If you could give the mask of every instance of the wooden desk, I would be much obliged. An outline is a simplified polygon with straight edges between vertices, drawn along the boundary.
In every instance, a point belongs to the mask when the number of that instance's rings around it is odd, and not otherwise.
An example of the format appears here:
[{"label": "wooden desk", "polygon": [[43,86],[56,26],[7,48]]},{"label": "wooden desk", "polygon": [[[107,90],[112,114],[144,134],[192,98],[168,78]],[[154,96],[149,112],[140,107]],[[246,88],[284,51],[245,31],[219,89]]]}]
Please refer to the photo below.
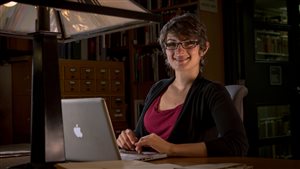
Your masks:
[{"label": "wooden desk", "polygon": [[170,157],[165,159],[153,161],[151,162],[156,164],[169,163],[176,164],[184,166],[191,165],[203,164],[214,163],[243,163],[248,165],[253,166],[254,169],[300,169],[300,160],[289,160],[279,159],[261,158],[241,157],[225,157],[211,158],[213,157],[207,158],[187,158],[183,157],[179,158],[172,158]]},{"label": "wooden desk", "polygon": [[[168,158],[159,160],[151,161],[151,163],[158,164],[168,163],[175,164],[183,166],[192,165],[202,164],[215,163],[243,163],[248,165],[253,166],[254,169],[300,169],[300,160],[294,160],[272,159],[262,158],[240,157],[230,157],[208,158],[184,158],[186,157],[174,158],[170,157]],[[5,169],[9,166],[16,165],[29,162],[29,156],[25,157],[9,158],[0,158],[0,169]]]},{"label": "wooden desk", "polygon": [[29,163],[30,161],[30,156],[24,156],[22,157],[5,158],[0,158],[0,169],[7,169],[9,167],[18,165],[23,164]]}]

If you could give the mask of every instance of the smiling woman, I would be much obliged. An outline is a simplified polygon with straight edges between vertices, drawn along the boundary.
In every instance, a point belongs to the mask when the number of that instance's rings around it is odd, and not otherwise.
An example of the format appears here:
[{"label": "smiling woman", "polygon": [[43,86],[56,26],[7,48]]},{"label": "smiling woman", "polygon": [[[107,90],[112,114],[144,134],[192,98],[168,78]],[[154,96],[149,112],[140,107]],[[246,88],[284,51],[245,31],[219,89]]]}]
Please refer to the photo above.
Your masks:
[{"label": "smiling woman", "polygon": [[[180,20],[180,17],[178,17],[169,22],[162,28],[159,39],[159,42],[163,50],[163,51],[167,57],[170,56],[166,53],[168,52],[172,52],[172,51],[176,52],[179,45],[180,43],[182,47],[188,51],[192,51],[193,50],[189,50],[199,45],[199,46],[201,50],[199,50],[200,60],[200,70],[203,71],[205,62],[205,57],[204,57],[206,52],[209,47],[209,44],[208,39],[206,33],[206,27],[203,23],[199,22],[198,23],[198,24],[193,23],[193,21],[187,19],[178,24],[176,20]],[[194,19],[198,20],[195,15],[190,17],[195,17]],[[170,38],[171,35],[173,35],[175,39]],[[170,68],[171,72],[173,73],[174,69]],[[185,28],[195,28],[193,29],[183,29]],[[168,59],[165,63],[169,63]],[[177,42],[180,41],[182,42]],[[193,57],[196,58],[198,57]],[[180,58],[183,59],[185,58]]]},{"label": "smiling woman", "polygon": [[134,131],[127,129],[120,134],[117,141],[120,148],[135,150],[139,152],[149,147],[153,150],[161,153],[165,153],[169,156],[193,156],[197,157],[218,156],[246,156],[248,148],[248,143],[242,121],[225,87],[219,84],[208,80],[202,77],[205,55],[210,46],[206,34],[206,26],[200,21],[198,17],[189,13],[174,17],[165,24],[160,33],[159,41],[164,54],[167,64],[170,68],[174,72],[169,79],[163,79],[155,83],[150,90],[145,100],[144,108]]}]

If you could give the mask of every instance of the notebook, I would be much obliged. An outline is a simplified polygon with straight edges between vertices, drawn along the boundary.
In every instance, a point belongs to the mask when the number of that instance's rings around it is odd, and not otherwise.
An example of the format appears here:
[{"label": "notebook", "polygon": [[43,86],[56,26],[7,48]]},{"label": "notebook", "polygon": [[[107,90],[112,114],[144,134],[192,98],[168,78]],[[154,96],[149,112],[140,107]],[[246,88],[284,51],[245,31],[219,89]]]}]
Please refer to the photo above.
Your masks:
[{"label": "notebook", "polygon": [[104,98],[72,98],[70,99],[62,99],[62,107],[63,125],[65,144],[65,155],[67,161],[87,161],[110,160],[139,160],[146,161],[158,159],[167,157],[167,154],[161,154],[154,152],[144,152],[141,154],[130,152],[130,153],[119,150],[116,141],[116,139],[106,103]]}]

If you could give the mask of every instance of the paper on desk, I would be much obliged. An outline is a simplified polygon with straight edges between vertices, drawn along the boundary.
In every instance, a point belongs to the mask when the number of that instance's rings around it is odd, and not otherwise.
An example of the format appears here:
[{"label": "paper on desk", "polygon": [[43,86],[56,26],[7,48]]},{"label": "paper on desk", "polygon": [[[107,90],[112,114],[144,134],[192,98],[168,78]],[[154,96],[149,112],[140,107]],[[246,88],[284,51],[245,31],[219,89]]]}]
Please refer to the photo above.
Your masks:
[{"label": "paper on desk", "polygon": [[250,169],[254,167],[248,166],[246,164],[238,163],[215,163],[213,164],[202,164],[196,165],[186,166],[182,168],[179,169]]},{"label": "paper on desk", "polygon": [[163,164],[153,164],[149,163],[151,164],[149,165],[142,166],[142,168],[131,168],[134,169],[171,169],[182,168],[182,166],[174,164],[167,163]]},{"label": "paper on desk", "polygon": [[139,161],[133,160],[116,160],[114,161],[106,161],[86,162],[76,162],[64,163],[60,163],[55,166],[58,169],[154,169],[152,168],[159,169],[172,169],[180,167],[180,166],[172,164],[154,164],[146,162]]}]

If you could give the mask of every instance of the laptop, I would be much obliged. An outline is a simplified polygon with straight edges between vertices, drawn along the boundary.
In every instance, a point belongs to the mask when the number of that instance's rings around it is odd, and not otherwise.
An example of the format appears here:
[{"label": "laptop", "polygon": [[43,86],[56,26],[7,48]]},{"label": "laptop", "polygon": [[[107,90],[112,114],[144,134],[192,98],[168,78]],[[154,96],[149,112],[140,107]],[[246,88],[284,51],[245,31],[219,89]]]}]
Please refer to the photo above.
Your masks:
[{"label": "laptop", "polygon": [[112,124],[106,104],[105,99],[103,98],[73,98],[69,99],[62,99],[62,107],[63,125],[65,145],[65,155],[66,161],[90,161],[113,160],[137,160],[146,161],[158,159],[167,157],[167,155],[154,152],[144,152],[140,154],[132,152],[128,152],[120,151],[117,145],[115,136]]}]

